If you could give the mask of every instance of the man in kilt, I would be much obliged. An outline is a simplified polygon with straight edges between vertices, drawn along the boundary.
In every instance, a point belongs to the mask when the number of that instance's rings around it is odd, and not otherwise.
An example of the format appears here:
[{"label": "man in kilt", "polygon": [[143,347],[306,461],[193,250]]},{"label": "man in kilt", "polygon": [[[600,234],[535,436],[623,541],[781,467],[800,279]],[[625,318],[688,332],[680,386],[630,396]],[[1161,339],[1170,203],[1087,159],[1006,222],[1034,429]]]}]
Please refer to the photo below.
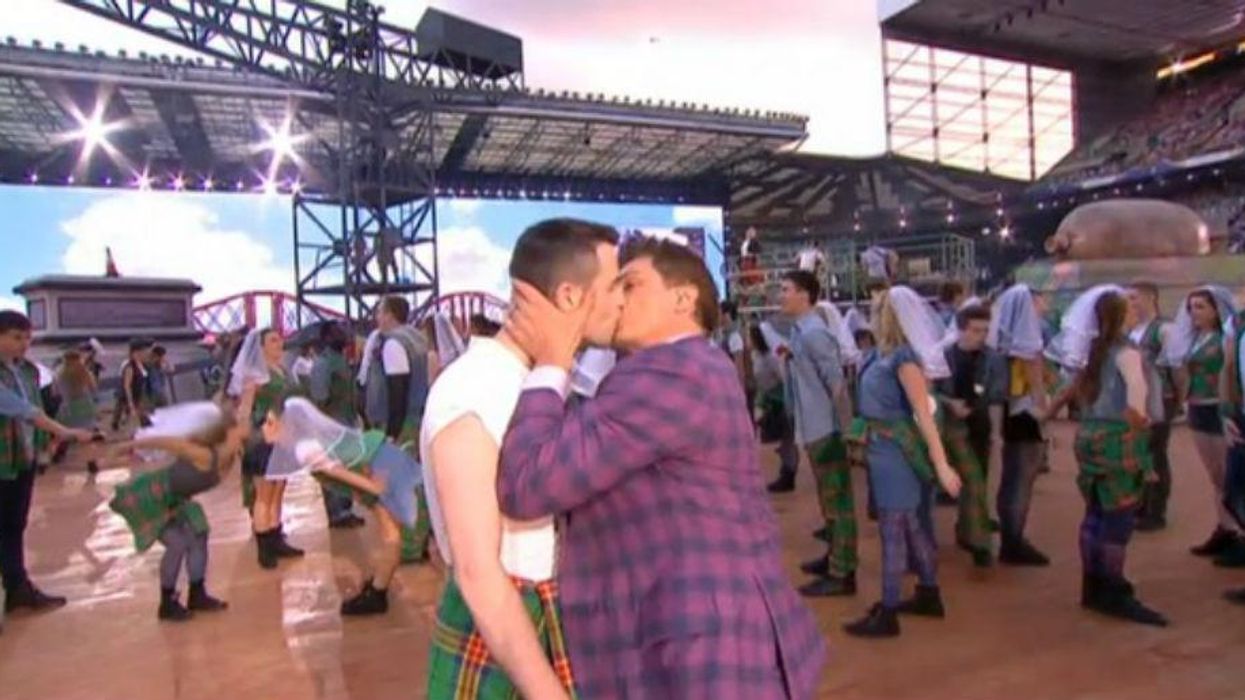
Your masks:
[{"label": "man in kilt", "polygon": [[992,564],[992,533],[988,501],[987,466],[989,461],[991,434],[990,405],[1004,402],[1007,378],[1005,360],[985,345],[990,323],[990,309],[982,305],[971,305],[958,311],[955,316],[956,340],[944,351],[952,376],[937,382],[936,391],[943,409],[939,411],[941,437],[951,465],[961,477],[963,485],[959,498],[959,509],[956,526],[957,543],[972,554],[975,565],[986,568]]},{"label": "man in kilt", "polygon": [[[1171,424],[1179,405],[1176,393],[1176,385],[1169,368],[1158,368],[1163,411],[1149,426],[1150,451],[1155,478],[1145,485],[1143,498],[1138,514],[1137,530],[1143,532],[1164,529],[1167,524],[1167,506],[1172,486],[1172,476],[1169,455]],[[1141,351],[1148,363],[1155,364],[1163,349],[1165,321],[1158,315],[1158,289],[1154,283],[1138,280],[1129,286],[1127,294],[1133,312],[1137,318],[1137,323],[1129,333],[1130,339]]]},{"label": "man in kilt", "polygon": [[70,429],[49,418],[44,411],[39,389],[39,373],[37,367],[25,357],[30,347],[32,326],[27,316],[15,311],[0,311],[0,573],[5,591],[5,611],[10,612],[19,609],[43,610],[62,606],[67,602],[64,597],[47,595],[32,584],[26,571],[24,536],[33,495],[36,459],[52,435],[63,441],[85,441],[91,439],[91,432]]},{"label": "man in kilt", "polygon": [[[421,453],[432,525],[441,554],[449,566],[449,576],[439,602],[430,651],[428,691],[429,700],[575,698],[576,693],[555,578],[556,540],[554,519],[549,516],[516,520],[502,516],[497,491],[499,450],[533,361],[505,328],[494,337],[474,337],[466,351],[443,370],[429,393],[421,435]],[[583,221],[558,219],[534,224],[518,238],[510,265],[510,278],[529,284],[564,309],[592,309],[585,328],[589,343],[607,345],[617,322],[619,290],[611,288],[618,271],[615,229]]]}]

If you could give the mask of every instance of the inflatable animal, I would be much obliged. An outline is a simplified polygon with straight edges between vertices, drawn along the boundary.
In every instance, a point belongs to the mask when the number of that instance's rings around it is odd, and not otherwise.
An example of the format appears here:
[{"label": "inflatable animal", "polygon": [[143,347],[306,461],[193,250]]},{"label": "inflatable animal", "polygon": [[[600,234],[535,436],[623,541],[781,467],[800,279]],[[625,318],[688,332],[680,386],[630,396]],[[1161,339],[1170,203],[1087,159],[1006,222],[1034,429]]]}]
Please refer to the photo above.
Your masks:
[{"label": "inflatable animal", "polygon": [[1119,258],[1183,257],[1206,255],[1211,252],[1211,231],[1206,222],[1193,210],[1182,205],[1155,199],[1113,199],[1090,203],[1077,207],[1064,218],[1054,235],[1045,241],[1046,252],[1060,258],[1081,260]]}]

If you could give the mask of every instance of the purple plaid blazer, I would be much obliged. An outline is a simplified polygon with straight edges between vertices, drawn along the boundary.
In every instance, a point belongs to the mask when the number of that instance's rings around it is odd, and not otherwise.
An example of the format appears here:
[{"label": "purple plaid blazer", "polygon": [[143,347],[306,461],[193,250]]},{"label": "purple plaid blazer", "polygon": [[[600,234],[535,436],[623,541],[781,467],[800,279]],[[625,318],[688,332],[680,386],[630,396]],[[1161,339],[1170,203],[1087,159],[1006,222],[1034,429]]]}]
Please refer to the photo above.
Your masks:
[{"label": "purple plaid blazer", "polygon": [[813,618],[780,566],[778,529],[764,489],[754,432],[736,372],[726,355],[701,337],[646,349],[622,359],[601,385],[595,398],[568,406],[552,389],[528,389],[521,396],[502,448],[498,484],[501,510],[520,521],[553,514],[562,515],[558,583],[572,666],[581,696],[590,700],[684,698],[759,700],[813,697],[826,648]]}]

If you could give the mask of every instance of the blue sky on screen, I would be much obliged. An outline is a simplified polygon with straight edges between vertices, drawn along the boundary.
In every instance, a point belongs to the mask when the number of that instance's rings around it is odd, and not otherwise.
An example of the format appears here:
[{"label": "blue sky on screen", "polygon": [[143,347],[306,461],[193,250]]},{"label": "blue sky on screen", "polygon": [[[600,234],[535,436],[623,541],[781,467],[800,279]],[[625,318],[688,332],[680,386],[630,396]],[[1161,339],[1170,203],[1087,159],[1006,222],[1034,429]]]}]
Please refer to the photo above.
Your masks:
[{"label": "blue sky on screen", "polygon": [[[291,206],[288,197],[241,194],[196,194],[0,185],[0,241],[6,253],[0,257],[0,307],[25,308],[11,289],[25,279],[44,274],[62,273],[96,275],[104,273],[104,247],[111,247],[122,275],[191,278],[203,287],[199,303],[250,290],[268,289],[294,291]],[[585,218],[624,228],[663,229],[689,225],[707,230],[707,264],[720,280],[721,254],[713,242],[721,243],[721,211],[713,207],[596,204],[567,202],[443,199],[438,203],[439,251],[442,292],[485,291],[506,297],[508,288],[506,268],[516,238],[528,224],[558,215]]]}]

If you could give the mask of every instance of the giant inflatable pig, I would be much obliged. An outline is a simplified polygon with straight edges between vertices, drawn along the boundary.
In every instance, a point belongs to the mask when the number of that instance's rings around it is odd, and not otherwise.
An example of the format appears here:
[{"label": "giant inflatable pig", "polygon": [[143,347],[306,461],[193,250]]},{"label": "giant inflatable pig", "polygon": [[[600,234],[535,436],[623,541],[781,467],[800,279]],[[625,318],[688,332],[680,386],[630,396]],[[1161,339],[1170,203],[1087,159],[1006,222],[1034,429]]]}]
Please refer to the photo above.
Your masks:
[{"label": "giant inflatable pig", "polygon": [[1054,235],[1045,241],[1045,251],[1060,258],[1079,259],[1173,257],[1205,255],[1211,252],[1211,232],[1207,224],[1196,212],[1182,205],[1155,199],[1114,199],[1080,205],[1065,217]]}]

